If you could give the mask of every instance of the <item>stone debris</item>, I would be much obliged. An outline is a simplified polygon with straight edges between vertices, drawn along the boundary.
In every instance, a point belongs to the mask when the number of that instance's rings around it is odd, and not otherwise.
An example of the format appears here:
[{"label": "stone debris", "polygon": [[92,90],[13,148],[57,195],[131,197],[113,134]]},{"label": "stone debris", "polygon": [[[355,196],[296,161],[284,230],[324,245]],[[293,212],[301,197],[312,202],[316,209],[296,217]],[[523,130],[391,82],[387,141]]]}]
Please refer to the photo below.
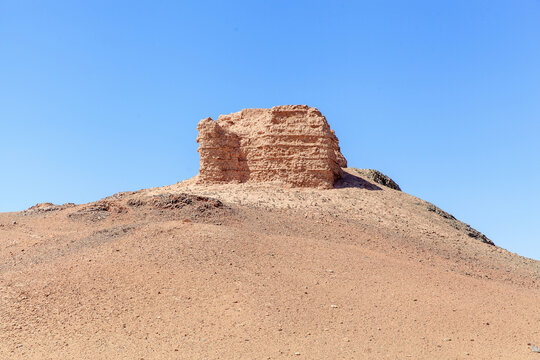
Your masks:
[{"label": "stone debris", "polygon": [[465,233],[470,237],[477,239],[487,244],[491,245],[495,245],[487,236],[473,228],[469,225],[458,220],[452,215],[446,212],[434,205],[430,203],[425,202],[427,210],[436,214],[440,216],[445,219],[449,224],[451,226],[457,230],[461,231]]},{"label": "stone debris", "polygon": [[57,205],[52,203],[46,202],[48,203],[39,203],[29,208],[23,212],[24,215],[28,215],[37,214],[56,211],[67,209],[75,206],[75,204],[73,203],[66,203],[62,205]]},{"label": "stone debris", "polygon": [[399,185],[389,177],[381,172],[377,170],[373,169],[366,169],[348,168],[362,177],[366,178],[366,179],[389,188],[399,191],[402,191]]}]

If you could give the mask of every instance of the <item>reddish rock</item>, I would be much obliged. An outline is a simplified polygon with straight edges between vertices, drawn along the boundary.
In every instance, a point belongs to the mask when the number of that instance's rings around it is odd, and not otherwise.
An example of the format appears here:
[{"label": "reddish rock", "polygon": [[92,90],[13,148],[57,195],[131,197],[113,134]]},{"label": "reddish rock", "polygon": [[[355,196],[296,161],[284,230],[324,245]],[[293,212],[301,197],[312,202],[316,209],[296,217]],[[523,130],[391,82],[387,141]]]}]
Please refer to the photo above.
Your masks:
[{"label": "reddish rock", "polygon": [[200,168],[198,180],[201,183],[257,182],[278,182],[300,187],[332,188],[335,180],[342,176],[341,168],[347,166],[346,160],[340,151],[338,140],[325,118],[317,109],[303,105],[287,105],[264,109],[245,109],[239,112],[221,116],[215,121],[210,118],[201,120],[197,128],[199,132],[198,138],[200,158]]}]

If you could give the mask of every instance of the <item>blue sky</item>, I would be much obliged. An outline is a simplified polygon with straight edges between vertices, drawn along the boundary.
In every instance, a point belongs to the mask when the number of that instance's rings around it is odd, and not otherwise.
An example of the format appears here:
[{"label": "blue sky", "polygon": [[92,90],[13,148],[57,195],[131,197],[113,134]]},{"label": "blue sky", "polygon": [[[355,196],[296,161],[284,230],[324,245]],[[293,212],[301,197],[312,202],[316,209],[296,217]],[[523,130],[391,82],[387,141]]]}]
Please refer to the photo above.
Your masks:
[{"label": "blue sky", "polygon": [[170,184],[193,176],[199,170],[195,126],[200,119],[251,107],[269,107],[282,104],[306,104],[319,108],[336,131],[350,166],[379,169],[394,178],[406,192],[428,200],[488,235],[496,244],[528,257],[540,259],[540,0],[500,1],[278,1],[48,1],[0,0],[0,211],[18,211],[40,202],[90,202],[117,192]]}]

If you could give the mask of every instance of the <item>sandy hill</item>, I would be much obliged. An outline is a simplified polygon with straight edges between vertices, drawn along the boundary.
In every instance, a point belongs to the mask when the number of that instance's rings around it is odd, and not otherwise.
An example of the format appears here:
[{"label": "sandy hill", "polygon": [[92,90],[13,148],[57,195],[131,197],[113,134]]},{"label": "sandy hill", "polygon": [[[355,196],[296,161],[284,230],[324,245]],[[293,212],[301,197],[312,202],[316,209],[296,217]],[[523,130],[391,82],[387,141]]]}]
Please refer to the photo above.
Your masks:
[{"label": "sandy hill", "polygon": [[435,206],[399,190],[396,183],[376,172],[345,167],[331,189],[286,186],[270,182],[204,183],[198,177],[169,186],[117,194],[90,204],[39,204],[21,213],[0,213],[0,359],[386,359],[540,359],[530,346],[540,344],[540,263],[502,250],[480,233]]}]

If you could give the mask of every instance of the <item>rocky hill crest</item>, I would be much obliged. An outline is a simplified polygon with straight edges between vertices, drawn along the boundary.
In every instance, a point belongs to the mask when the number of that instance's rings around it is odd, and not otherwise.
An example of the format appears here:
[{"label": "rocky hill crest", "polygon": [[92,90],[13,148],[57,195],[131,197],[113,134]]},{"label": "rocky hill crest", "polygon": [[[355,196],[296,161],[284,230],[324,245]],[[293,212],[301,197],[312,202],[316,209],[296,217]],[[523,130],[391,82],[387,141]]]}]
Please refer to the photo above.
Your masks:
[{"label": "rocky hill crest", "polygon": [[335,181],[342,176],[342,168],[347,166],[346,158],[340,152],[338,139],[325,118],[318,109],[304,105],[286,105],[263,109],[247,109],[227,115],[222,115],[215,121],[209,117],[200,121],[197,128],[199,132],[197,140],[199,144],[200,164],[198,182],[202,184],[258,182],[277,182],[299,187],[332,188]]}]

